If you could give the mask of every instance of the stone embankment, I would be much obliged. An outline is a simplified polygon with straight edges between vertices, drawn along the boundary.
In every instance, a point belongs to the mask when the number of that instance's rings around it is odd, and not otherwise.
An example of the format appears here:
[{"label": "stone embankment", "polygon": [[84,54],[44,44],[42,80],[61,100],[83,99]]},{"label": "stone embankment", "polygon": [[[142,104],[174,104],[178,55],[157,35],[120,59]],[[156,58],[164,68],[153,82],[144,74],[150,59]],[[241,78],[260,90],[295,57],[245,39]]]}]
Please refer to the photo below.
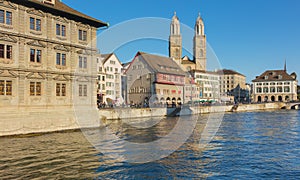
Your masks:
[{"label": "stone embankment", "polygon": [[[260,110],[273,110],[280,109],[287,106],[286,103],[278,102],[273,103],[250,104],[245,104],[222,106],[195,106],[184,109],[180,112],[179,112],[175,115],[185,115],[204,114],[210,113],[233,112],[255,111]],[[177,109],[174,108],[143,108],[139,109],[125,108],[120,109],[116,108],[117,109],[103,109],[99,111],[99,114],[102,119],[112,120],[121,119],[149,117],[168,116],[166,115],[173,114],[171,113]]]},{"label": "stone embankment", "polygon": [[175,108],[143,108],[139,109],[131,108],[97,109],[96,108],[90,109],[79,108],[72,110],[68,109],[64,110],[63,109],[49,110],[41,108],[33,109],[4,109],[0,108],[0,136],[4,136],[37,133],[42,133],[75,129],[95,127],[103,126],[106,122],[106,120],[111,120],[124,119],[128,120],[133,119],[136,121],[140,118],[155,117],[161,117],[169,115],[188,115],[197,114],[231,112],[253,111],[260,110],[274,110],[289,106],[285,103],[265,103],[261,104],[243,104],[236,106],[203,106],[187,107],[177,111]]}]

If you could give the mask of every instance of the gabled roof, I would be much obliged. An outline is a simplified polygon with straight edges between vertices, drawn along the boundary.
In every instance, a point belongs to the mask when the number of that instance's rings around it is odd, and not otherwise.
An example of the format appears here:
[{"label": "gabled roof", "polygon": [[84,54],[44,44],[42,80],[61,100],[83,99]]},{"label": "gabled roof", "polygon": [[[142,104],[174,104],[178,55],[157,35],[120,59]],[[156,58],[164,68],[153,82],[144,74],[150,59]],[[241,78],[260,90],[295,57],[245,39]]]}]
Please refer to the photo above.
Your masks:
[{"label": "gabled roof", "polygon": [[122,64],[117,56],[113,53],[108,53],[110,54],[101,54],[101,58],[104,65],[112,56],[115,56],[118,62],[122,65]]},{"label": "gabled roof", "polygon": [[289,81],[289,80],[291,81],[296,80],[284,70],[268,70],[266,71],[259,76],[255,77],[257,78],[253,80],[253,82],[257,82],[272,81]]},{"label": "gabled roof", "polygon": [[141,57],[153,71],[157,73],[170,74],[185,76],[186,74],[175,61],[170,58],[151,54],[149,54],[142,52],[138,52],[136,57]]},{"label": "gabled roof", "polygon": [[55,0],[55,4],[54,5],[46,3],[43,3],[43,0],[9,0],[17,4],[21,4],[26,6],[42,10],[46,12],[50,12],[53,14],[68,18],[78,22],[82,22],[98,28],[99,27],[108,26],[108,24],[96,19],[82,13],[70,7],[63,3],[59,0]]},{"label": "gabled roof", "polygon": [[114,53],[110,53],[108,54],[101,54],[101,58],[103,62],[104,65],[105,63],[113,54]]},{"label": "gabled roof", "polygon": [[225,69],[220,70],[216,71],[217,73],[225,75],[239,75],[245,77],[246,77],[246,76],[240,73],[233,70]]},{"label": "gabled roof", "polygon": [[196,63],[192,60],[186,55],[182,57],[182,61],[181,64],[194,64]]}]

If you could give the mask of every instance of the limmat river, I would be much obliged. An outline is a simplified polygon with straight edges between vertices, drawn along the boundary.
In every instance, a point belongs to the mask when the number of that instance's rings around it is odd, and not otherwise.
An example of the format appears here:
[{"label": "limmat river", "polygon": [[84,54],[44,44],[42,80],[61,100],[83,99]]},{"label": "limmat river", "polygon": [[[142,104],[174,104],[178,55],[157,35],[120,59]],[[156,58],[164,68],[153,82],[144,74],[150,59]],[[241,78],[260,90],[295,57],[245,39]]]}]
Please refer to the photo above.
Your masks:
[{"label": "limmat river", "polygon": [[[285,110],[278,111],[233,113],[225,114],[222,123],[214,137],[205,148],[199,148],[200,131],[203,130],[203,125],[208,115],[199,116],[194,130],[184,144],[179,147],[176,151],[161,159],[145,163],[133,163],[116,158],[110,157],[94,148],[80,131],[16,137],[6,137],[0,138],[0,179],[300,179],[300,111],[296,110],[289,111]],[[111,123],[108,127],[122,139],[146,143],[165,136],[178,122],[178,118],[168,118],[152,129],[146,128],[138,128],[126,125],[121,121]],[[111,152],[123,151],[120,143],[116,141],[112,141]],[[101,127],[98,131],[102,131]]]}]

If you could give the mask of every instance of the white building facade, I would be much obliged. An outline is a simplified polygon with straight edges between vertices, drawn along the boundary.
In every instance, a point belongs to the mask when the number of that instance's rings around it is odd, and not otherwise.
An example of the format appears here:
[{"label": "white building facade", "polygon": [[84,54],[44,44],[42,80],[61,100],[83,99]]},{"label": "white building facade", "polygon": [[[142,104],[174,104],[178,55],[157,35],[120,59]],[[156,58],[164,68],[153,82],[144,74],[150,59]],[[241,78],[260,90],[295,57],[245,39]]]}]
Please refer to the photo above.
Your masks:
[{"label": "white building facade", "polygon": [[101,58],[98,62],[98,98],[99,96],[101,98],[97,100],[107,105],[116,105],[118,106],[124,103],[124,100],[121,93],[122,93],[122,68],[123,68],[121,63],[117,56],[113,53],[109,54],[97,55]]},{"label": "white building facade", "polygon": [[195,82],[199,85],[200,92],[199,95],[199,99],[203,101],[219,101],[220,97],[220,75],[217,73],[216,72],[204,71],[194,70],[196,71],[192,71],[193,77],[195,78]]},{"label": "white building facade", "polygon": [[298,83],[296,74],[292,73],[291,75],[287,74],[286,70],[268,70],[259,76],[254,80],[253,81],[253,98],[254,102],[268,102],[281,101],[285,102],[298,100],[297,99],[297,87]]}]

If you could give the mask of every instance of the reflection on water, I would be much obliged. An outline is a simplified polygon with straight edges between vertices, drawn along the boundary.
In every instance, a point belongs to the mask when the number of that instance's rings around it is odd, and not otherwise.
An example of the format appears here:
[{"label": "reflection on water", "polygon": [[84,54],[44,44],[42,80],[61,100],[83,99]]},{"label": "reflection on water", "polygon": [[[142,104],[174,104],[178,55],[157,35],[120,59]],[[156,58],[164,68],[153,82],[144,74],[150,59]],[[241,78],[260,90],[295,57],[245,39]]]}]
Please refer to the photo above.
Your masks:
[{"label": "reflection on water", "polygon": [[[199,148],[199,141],[208,116],[201,116],[197,122],[195,130],[185,144],[181,146],[178,150],[167,157],[157,161],[141,164],[132,164],[104,155],[93,148],[80,131],[61,133],[56,133],[37,136],[12,137],[0,138],[0,179],[97,179],[150,179],[181,178],[236,179],[258,179],[265,178],[296,179],[300,177],[300,134],[300,111],[279,111],[277,112],[254,112],[225,114],[222,124],[218,132],[211,142],[204,148]],[[127,141],[143,143],[153,141],[165,136],[169,133],[179,120],[175,118],[167,118],[150,128],[137,128],[120,121],[111,122],[109,128],[119,137]],[[115,140],[110,148],[112,152],[122,151],[122,143]]]}]

